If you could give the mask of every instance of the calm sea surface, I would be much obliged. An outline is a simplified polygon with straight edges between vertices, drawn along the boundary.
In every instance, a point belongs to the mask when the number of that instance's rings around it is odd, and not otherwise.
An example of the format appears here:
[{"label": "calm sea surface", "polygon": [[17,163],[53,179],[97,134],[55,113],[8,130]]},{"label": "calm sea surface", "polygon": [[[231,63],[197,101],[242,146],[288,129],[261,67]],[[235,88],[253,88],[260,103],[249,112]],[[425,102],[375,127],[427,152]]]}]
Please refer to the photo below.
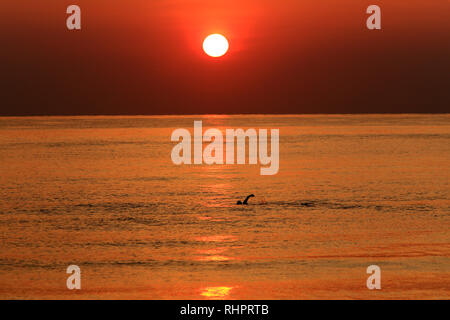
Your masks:
[{"label": "calm sea surface", "polygon": [[[435,298],[450,299],[450,165],[450,115],[375,115],[259,116],[110,117],[58,117],[0,118],[0,298],[68,299],[72,298],[167,299],[274,299]],[[274,176],[260,176],[260,165],[175,166],[170,159],[173,144],[170,139],[173,129],[184,128],[193,131],[193,120],[203,120],[203,128],[280,128],[280,172]],[[66,287],[66,268],[72,263],[81,267],[82,291],[69,291]],[[373,264],[380,265],[382,290],[369,291],[366,287],[366,268]],[[236,201],[251,193],[256,195],[247,206],[235,206]]]}]

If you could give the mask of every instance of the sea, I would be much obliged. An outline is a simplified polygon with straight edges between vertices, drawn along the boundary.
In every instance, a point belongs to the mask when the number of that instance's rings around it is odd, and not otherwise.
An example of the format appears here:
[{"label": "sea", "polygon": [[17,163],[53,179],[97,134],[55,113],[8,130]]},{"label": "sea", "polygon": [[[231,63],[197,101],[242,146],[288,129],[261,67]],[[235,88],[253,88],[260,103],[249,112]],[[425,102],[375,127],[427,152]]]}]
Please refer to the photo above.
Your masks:
[{"label": "sea", "polygon": [[[450,114],[425,114],[375,115],[207,115],[159,116],[0,117],[0,299],[338,299],[450,299]],[[204,129],[279,129],[279,172],[274,175],[260,175],[261,164],[175,165],[170,157],[176,143],[171,141],[173,131],[182,127],[193,133],[194,121],[201,121]],[[67,268],[72,265],[80,267],[81,290],[69,290]],[[367,285],[368,266],[379,266],[381,288],[370,290]],[[235,205],[249,194],[256,195],[245,205]]]}]

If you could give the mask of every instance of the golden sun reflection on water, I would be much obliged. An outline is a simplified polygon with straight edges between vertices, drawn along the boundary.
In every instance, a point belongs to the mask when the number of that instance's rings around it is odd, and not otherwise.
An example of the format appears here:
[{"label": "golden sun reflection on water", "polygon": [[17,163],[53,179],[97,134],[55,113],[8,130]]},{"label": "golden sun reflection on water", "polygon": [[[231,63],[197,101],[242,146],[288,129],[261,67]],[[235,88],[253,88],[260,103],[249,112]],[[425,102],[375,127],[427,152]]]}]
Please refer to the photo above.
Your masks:
[{"label": "golden sun reflection on water", "polygon": [[228,287],[222,286],[224,287],[209,287],[202,289],[201,295],[207,298],[214,299],[224,299],[228,297],[233,287]]},{"label": "golden sun reflection on water", "polygon": [[199,250],[197,251],[201,256],[197,257],[196,260],[199,261],[207,261],[218,262],[225,261],[236,260],[236,258],[224,255],[224,252],[228,250],[228,248],[224,247],[219,247],[217,248],[207,249],[203,250]]},{"label": "golden sun reflection on water", "polygon": [[207,216],[197,216],[197,220],[198,219],[202,221],[221,222],[226,220],[225,219],[219,218],[214,218]]},{"label": "golden sun reflection on water", "polygon": [[215,235],[211,236],[207,236],[197,237],[195,240],[202,242],[232,242],[237,241],[238,238],[236,236],[228,235]]},{"label": "golden sun reflection on water", "polygon": [[206,256],[198,258],[199,261],[225,261],[234,260],[235,258],[219,255],[215,255],[211,256]]}]

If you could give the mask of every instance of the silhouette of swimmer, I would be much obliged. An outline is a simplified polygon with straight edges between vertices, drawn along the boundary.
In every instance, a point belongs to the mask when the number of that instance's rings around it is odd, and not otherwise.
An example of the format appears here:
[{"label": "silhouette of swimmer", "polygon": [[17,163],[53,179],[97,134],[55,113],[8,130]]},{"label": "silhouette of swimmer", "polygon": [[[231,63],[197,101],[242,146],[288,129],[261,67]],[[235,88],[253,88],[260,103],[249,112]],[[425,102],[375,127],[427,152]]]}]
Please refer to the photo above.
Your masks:
[{"label": "silhouette of swimmer", "polygon": [[238,203],[235,204],[240,205],[248,205],[248,201],[251,197],[255,197],[254,194],[250,194],[252,195],[247,196],[245,200],[242,202],[240,200],[236,202]]}]

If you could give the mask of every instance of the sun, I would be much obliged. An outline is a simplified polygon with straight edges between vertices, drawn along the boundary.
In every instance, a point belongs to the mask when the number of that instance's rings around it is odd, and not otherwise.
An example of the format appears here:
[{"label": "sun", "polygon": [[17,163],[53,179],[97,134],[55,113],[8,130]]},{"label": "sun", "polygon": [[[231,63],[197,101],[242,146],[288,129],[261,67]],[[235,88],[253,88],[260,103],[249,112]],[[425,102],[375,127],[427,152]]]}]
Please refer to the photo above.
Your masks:
[{"label": "sun", "polygon": [[229,45],[228,41],[223,35],[217,34],[211,34],[204,40],[203,44],[203,48],[206,54],[212,57],[220,57],[224,55],[228,50],[229,49]]}]

